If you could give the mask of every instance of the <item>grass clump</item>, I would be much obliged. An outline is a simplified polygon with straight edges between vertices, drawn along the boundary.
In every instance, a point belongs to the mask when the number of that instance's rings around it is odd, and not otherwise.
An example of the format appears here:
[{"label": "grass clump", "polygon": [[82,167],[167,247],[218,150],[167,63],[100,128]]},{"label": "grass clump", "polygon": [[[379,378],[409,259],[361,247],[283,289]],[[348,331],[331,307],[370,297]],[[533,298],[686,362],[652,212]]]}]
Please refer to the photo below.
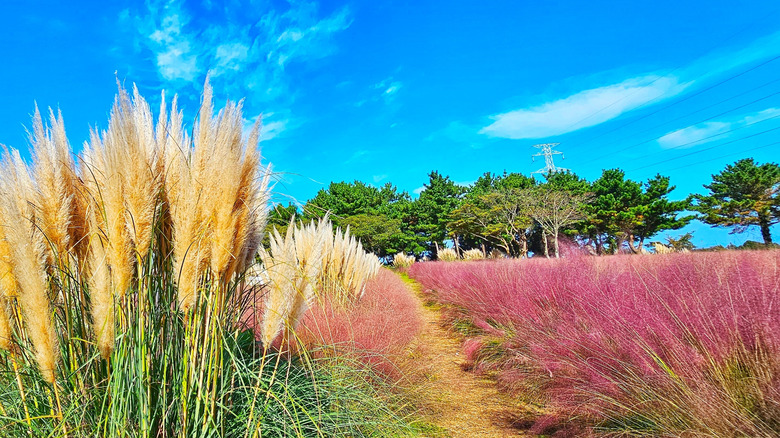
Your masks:
[{"label": "grass clump", "polygon": [[400,252],[393,257],[393,266],[396,268],[407,268],[417,261],[413,255],[408,255],[402,252]]},{"label": "grass clump", "polygon": [[[164,95],[157,119],[137,91],[119,90],[106,131],[93,130],[83,153],[73,159],[61,116],[51,113],[47,125],[36,110],[31,137],[34,161],[28,166],[16,151],[5,151],[0,167],[0,420],[1,436],[223,437],[290,436],[376,436],[387,430],[361,415],[368,411],[344,407],[349,398],[401,433],[410,430],[391,408],[379,406],[375,388],[346,368],[337,373],[334,366],[300,355],[273,353],[269,343],[257,344],[253,333],[245,330],[245,315],[260,299],[268,310],[284,316],[265,337],[292,325],[308,295],[307,288],[321,272],[326,253],[314,232],[297,237],[312,249],[307,251],[278,242],[271,252],[287,255],[279,265],[266,260],[265,277],[289,277],[298,287],[284,289],[285,299],[275,299],[273,286],[247,284],[245,275],[259,249],[265,227],[269,169],[262,165],[258,149],[259,123],[244,136],[241,103],[229,103],[214,115],[211,87],[206,83],[198,119],[191,133],[186,132],[174,97],[169,111]],[[362,286],[353,275],[347,283],[352,294]]]}]

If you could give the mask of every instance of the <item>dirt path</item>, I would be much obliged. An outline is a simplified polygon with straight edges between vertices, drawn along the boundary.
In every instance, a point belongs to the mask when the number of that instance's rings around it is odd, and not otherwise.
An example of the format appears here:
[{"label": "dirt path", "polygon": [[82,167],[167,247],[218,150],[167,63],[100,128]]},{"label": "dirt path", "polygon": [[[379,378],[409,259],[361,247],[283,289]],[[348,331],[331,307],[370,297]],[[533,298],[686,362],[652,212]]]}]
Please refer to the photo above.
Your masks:
[{"label": "dirt path", "polygon": [[417,394],[417,403],[426,410],[431,422],[445,429],[453,438],[514,437],[525,435],[511,424],[517,413],[524,412],[524,406],[510,397],[498,391],[493,381],[463,370],[462,365],[464,359],[461,350],[461,342],[440,326],[440,312],[424,304],[419,284],[402,276],[406,283],[418,299],[420,310],[425,326],[413,345],[413,362],[417,365],[410,378],[420,385]]}]

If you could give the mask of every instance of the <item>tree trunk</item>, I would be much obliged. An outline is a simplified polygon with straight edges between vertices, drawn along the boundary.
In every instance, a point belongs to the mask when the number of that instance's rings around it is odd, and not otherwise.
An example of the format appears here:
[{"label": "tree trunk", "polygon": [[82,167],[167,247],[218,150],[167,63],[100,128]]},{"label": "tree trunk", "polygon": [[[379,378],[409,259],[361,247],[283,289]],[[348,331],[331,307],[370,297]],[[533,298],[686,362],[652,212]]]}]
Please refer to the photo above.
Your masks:
[{"label": "tree trunk", "polygon": [[545,257],[549,259],[548,242],[546,234],[543,232],[542,231],[542,235],[544,246],[544,251]]},{"label": "tree trunk", "polygon": [[521,258],[527,258],[528,256],[528,248],[527,237],[524,236],[522,239],[522,251]]},{"label": "tree trunk", "polygon": [[558,239],[558,229],[555,229],[553,234],[554,244],[555,256],[556,258],[560,258],[559,244]]},{"label": "tree trunk", "polygon": [[628,245],[632,253],[635,254],[639,253],[639,251],[636,247],[634,242],[635,236],[632,234],[628,234],[628,240],[627,238]]},{"label": "tree trunk", "polygon": [[773,243],[770,231],[769,219],[767,214],[763,213],[759,213],[758,220],[765,246]]},{"label": "tree trunk", "polygon": [[458,240],[459,240],[458,235],[453,235],[454,247],[455,247],[456,255],[457,253],[460,258],[461,253]]}]

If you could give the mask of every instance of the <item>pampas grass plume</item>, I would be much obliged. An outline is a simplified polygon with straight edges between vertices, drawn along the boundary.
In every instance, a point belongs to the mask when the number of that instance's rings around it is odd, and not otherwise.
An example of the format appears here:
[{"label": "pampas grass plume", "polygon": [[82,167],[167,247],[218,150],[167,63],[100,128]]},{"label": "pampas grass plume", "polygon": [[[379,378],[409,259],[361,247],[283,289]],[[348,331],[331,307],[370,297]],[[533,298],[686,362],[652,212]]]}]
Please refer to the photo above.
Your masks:
[{"label": "pampas grass plume", "polygon": [[23,312],[26,326],[35,351],[35,357],[42,375],[47,382],[53,383],[58,353],[57,342],[53,328],[48,291],[45,262],[46,244],[35,219],[32,203],[36,195],[35,187],[29,171],[19,155],[18,150],[11,153],[6,152],[3,158],[2,189],[0,199],[0,210],[5,222],[7,240],[10,247],[13,260],[13,272],[18,284],[18,299]]}]

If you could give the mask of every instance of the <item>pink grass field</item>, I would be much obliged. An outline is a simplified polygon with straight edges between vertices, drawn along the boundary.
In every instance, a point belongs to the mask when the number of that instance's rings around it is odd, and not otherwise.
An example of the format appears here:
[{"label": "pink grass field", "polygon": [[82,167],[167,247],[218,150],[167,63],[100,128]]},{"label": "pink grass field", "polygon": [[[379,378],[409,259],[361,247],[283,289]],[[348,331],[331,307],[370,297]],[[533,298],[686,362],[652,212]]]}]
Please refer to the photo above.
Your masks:
[{"label": "pink grass field", "polygon": [[311,349],[319,350],[319,354],[345,354],[355,357],[389,378],[396,379],[402,376],[397,366],[407,347],[422,327],[422,320],[419,314],[417,303],[401,279],[389,270],[381,269],[378,275],[366,284],[365,293],[355,307],[343,309],[328,305],[317,305],[307,313],[296,332],[306,346]]},{"label": "pink grass field", "polygon": [[495,372],[500,386],[529,402],[543,406],[547,414],[538,418],[532,432],[564,435],[601,433],[666,436],[780,436],[780,251],[728,251],[724,252],[657,255],[459,262],[415,263],[407,272],[460,319],[467,319],[475,334],[464,342],[464,351],[478,370]]}]

